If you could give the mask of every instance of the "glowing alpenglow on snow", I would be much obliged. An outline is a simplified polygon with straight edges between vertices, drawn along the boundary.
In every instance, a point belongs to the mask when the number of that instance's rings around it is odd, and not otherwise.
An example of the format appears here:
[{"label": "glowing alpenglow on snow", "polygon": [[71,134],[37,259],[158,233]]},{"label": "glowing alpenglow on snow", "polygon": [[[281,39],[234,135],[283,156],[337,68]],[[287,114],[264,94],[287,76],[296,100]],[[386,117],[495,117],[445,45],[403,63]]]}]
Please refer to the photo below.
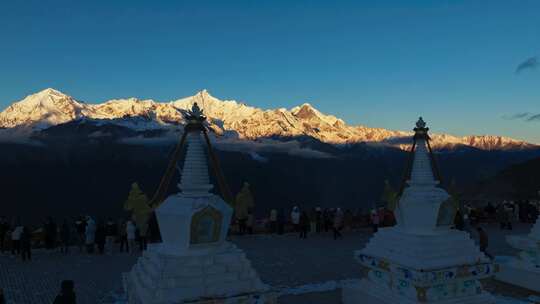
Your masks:
[{"label": "glowing alpenglow on snow", "polygon": [[481,252],[467,233],[449,228],[455,214],[455,209],[446,191],[439,186],[440,179],[430,147],[428,129],[423,119],[419,119],[415,129],[412,148],[413,157],[407,173],[406,186],[400,198],[396,212],[397,225],[380,229],[370,240],[365,248],[355,253],[355,257],[366,270],[367,276],[359,283],[343,287],[343,304],[376,303],[494,303],[492,296],[484,291],[479,280],[493,275],[494,267],[486,256]]},{"label": "glowing alpenglow on snow", "polygon": [[[69,96],[53,89],[46,89],[13,104],[0,114],[0,128],[17,129],[19,137],[22,128],[29,134],[34,131],[76,120],[82,120],[89,123],[102,124],[113,124],[137,130],[159,129],[176,130],[179,123],[184,122],[184,118],[178,113],[177,109],[189,110],[195,102],[205,110],[210,128],[223,137],[233,133],[241,139],[254,140],[259,138],[309,136],[326,143],[341,144],[364,142],[396,146],[403,149],[408,146],[401,141],[412,134],[407,132],[350,125],[335,116],[322,113],[308,102],[289,110],[281,108],[265,110],[249,106],[243,103],[232,100],[220,100],[204,90],[192,96],[169,102],[157,102],[151,99],[143,100],[135,98],[115,99],[99,104],[93,104],[80,102]],[[500,149],[519,149],[534,146],[525,142],[504,137],[487,135],[458,137],[444,134],[432,135],[432,146],[440,148],[449,148],[465,145],[485,150]]]}]

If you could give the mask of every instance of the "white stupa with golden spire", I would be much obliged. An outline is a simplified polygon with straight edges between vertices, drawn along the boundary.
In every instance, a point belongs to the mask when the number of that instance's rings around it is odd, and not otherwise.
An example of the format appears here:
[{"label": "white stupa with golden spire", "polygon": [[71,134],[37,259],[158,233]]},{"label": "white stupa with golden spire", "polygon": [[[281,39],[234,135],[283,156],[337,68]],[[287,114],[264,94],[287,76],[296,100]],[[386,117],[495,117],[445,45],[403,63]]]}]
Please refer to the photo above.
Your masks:
[{"label": "white stupa with golden spire", "polygon": [[250,304],[261,303],[268,304],[275,303],[275,296],[269,291],[269,286],[263,283],[243,251],[226,240],[233,209],[219,196],[210,192],[213,187],[209,179],[207,150],[203,143],[203,137],[209,142],[204,124],[205,118],[196,102],[190,111],[183,113],[188,123],[185,127],[185,155],[180,175],[179,192],[168,197],[156,208],[155,212],[160,231],[162,243],[150,244],[129,273],[124,274],[124,287],[130,304],[209,303],[243,303]]},{"label": "white stupa with golden spire", "polygon": [[343,288],[343,300],[344,304],[388,303],[494,303],[493,297],[484,291],[479,280],[492,275],[495,269],[490,261],[479,249],[468,233],[451,229],[456,210],[448,194],[440,185],[440,178],[429,143],[428,128],[421,117],[416,125],[411,152],[411,161],[409,165],[403,190],[395,212],[397,224],[393,227],[381,228],[370,240],[364,249],[355,252],[355,256],[365,269],[365,276],[359,284],[348,285]]}]

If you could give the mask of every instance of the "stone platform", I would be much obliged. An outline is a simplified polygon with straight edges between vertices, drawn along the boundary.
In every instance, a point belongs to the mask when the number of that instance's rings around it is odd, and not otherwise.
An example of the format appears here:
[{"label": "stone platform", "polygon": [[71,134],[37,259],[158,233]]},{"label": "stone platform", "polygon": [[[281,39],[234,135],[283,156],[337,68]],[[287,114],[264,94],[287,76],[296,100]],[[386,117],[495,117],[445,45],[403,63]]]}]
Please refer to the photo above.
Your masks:
[{"label": "stone platform", "polygon": [[540,292],[540,241],[528,236],[507,236],[507,241],[512,247],[520,250],[520,251],[517,257],[508,257],[504,259],[498,258],[498,262],[500,266],[500,272],[496,275],[496,279],[508,283],[512,284],[532,290],[536,292]]},{"label": "stone platform", "polygon": [[343,304],[362,303],[495,303],[495,299],[488,293],[484,291],[480,280],[493,276],[497,269],[485,255],[479,251],[474,242],[466,232],[448,229],[435,229],[426,234],[411,233],[398,226],[380,229],[362,250],[355,252],[355,258],[364,268],[364,278],[359,284],[343,287]]},{"label": "stone platform", "polygon": [[536,292],[540,292],[540,267],[537,271],[532,271],[519,265],[519,260],[513,258],[500,266],[500,272],[496,275],[496,279],[510,284],[517,285],[524,288],[532,290]]},{"label": "stone platform", "polygon": [[464,232],[453,230],[442,230],[432,234],[420,235],[407,233],[396,227],[380,229],[368,244],[364,250],[355,252],[355,258],[365,269],[365,277],[360,284],[343,287],[343,303],[348,304],[358,303],[359,299],[366,299],[364,303],[370,303],[368,299],[374,303],[494,303],[493,297],[484,291],[479,280],[492,276],[495,272],[496,268],[476,247],[473,240]]},{"label": "stone platform", "polygon": [[124,274],[124,287],[128,295],[129,303],[136,304],[207,303],[275,303],[275,298],[267,285],[263,284],[247,259],[244,252],[231,243],[225,243],[219,248],[214,248],[207,250],[201,247],[202,253],[195,249],[188,254],[182,256],[159,253],[156,249],[144,252],[130,273]]}]

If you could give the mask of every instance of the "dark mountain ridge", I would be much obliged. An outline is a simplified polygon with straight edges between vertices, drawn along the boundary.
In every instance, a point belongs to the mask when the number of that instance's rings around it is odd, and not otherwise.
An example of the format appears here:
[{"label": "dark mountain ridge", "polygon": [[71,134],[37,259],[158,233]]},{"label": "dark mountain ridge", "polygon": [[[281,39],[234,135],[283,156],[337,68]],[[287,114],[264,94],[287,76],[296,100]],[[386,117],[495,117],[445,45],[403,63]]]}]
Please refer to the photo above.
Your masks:
[{"label": "dark mountain ridge", "polygon": [[[124,143],[118,140],[132,130],[118,126],[68,125],[54,126],[32,137],[35,144],[0,143],[0,182],[3,186],[2,214],[13,216],[18,215],[29,221],[38,221],[47,215],[59,217],[89,214],[99,217],[126,215],[121,207],[128,194],[132,182],[138,182],[145,193],[151,198],[163,174],[177,139],[152,145]],[[289,208],[295,205],[306,207],[323,206],[367,210],[378,204],[386,178],[397,189],[400,184],[408,153],[400,149],[387,147],[374,147],[367,144],[346,145],[340,148],[308,138],[288,138],[284,141],[297,141],[304,148],[316,147],[330,157],[306,157],[273,150],[256,152],[266,161],[261,161],[240,148],[235,151],[216,149],[226,179],[233,194],[237,193],[244,181],[249,181],[256,201],[255,211],[259,216],[266,215],[270,208]],[[436,157],[440,165],[445,185],[454,182],[462,186],[490,177],[506,167],[540,155],[540,151],[535,150],[503,151],[487,151],[467,148],[462,150],[436,152]],[[177,192],[178,173],[176,175],[168,193]],[[110,136],[89,136],[98,132],[110,132]],[[145,132],[138,134],[150,138],[157,135]]]}]

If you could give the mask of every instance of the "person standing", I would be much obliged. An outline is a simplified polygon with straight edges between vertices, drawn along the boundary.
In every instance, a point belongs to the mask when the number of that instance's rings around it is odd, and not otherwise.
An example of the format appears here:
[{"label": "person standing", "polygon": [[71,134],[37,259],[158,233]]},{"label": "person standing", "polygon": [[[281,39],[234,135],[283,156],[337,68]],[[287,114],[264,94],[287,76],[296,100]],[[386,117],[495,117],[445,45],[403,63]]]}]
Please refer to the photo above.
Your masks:
[{"label": "person standing", "polygon": [[277,227],[278,211],[275,209],[271,209],[270,214],[269,220],[270,224],[270,232],[274,234],[275,233],[277,233]]},{"label": "person standing", "polygon": [[93,219],[89,216],[87,216],[86,221],[86,227],[85,234],[86,240],[85,244],[86,244],[87,253],[94,253],[95,239],[96,225]]},{"label": "person standing", "polygon": [[508,230],[512,230],[512,222],[514,215],[514,209],[513,205],[511,205],[507,203],[507,204],[504,205],[505,218],[506,222],[506,227]]},{"label": "person standing", "polygon": [[13,250],[12,235],[13,229],[10,227],[9,227],[5,234],[4,241],[5,251],[9,252],[11,251],[13,255]]},{"label": "person standing", "polygon": [[500,203],[496,208],[496,219],[499,223],[500,227],[501,230],[505,229],[507,220],[506,219],[506,212],[505,212],[503,203]]},{"label": "person standing", "polygon": [[519,218],[520,222],[526,222],[527,216],[527,206],[524,200],[520,200],[516,203],[518,204]]},{"label": "person standing", "polygon": [[454,225],[455,229],[462,231],[463,231],[465,227],[465,223],[460,209],[459,208],[456,212],[454,220]]},{"label": "person standing", "polygon": [[254,201],[252,193],[251,194],[249,183],[244,182],[243,187],[237,195],[234,202],[234,214],[237,220],[239,227],[239,233],[242,235],[246,233],[247,229],[247,223],[249,210],[254,207]]},{"label": "person standing", "polygon": [[292,211],[291,214],[291,221],[293,225],[295,233],[300,231],[299,227],[300,219],[300,211],[298,207],[296,206],[294,206]]},{"label": "person standing", "polygon": [[316,217],[317,217],[316,213],[316,209],[314,208],[313,207],[310,211],[309,215],[308,213],[310,229],[308,230],[312,233],[315,233],[317,228]]},{"label": "person standing", "polygon": [[143,223],[140,228],[137,229],[139,233],[139,239],[138,237],[139,243],[139,247],[141,252],[147,249],[147,241],[148,225],[147,223]]},{"label": "person standing", "polygon": [[377,211],[379,220],[379,225],[380,227],[384,227],[386,224],[386,216],[384,208],[380,207],[379,207]]},{"label": "person standing", "polygon": [[252,210],[248,211],[247,222],[246,220],[247,232],[248,234],[252,235],[254,231],[254,216]]},{"label": "person standing", "polygon": [[70,227],[66,218],[64,220],[60,229],[61,249],[61,253],[67,254],[69,250],[70,234],[71,236]]},{"label": "person standing", "polygon": [[462,216],[464,224],[464,227],[469,227],[471,224],[470,220],[470,216],[472,208],[468,204],[464,204],[463,212]]},{"label": "person standing", "polygon": [[83,248],[85,244],[85,240],[86,222],[81,215],[75,222],[75,227],[77,234],[77,244],[79,248],[79,252],[83,253]]},{"label": "person standing", "polygon": [[480,209],[477,207],[473,207],[471,206],[469,213],[469,225],[472,226],[476,225],[480,220]]},{"label": "person standing", "polygon": [[46,221],[44,226],[45,238],[45,248],[50,250],[56,248],[57,227],[52,217],[49,216]]},{"label": "person standing", "polygon": [[307,239],[307,235],[310,223],[309,220],[309,218],[306,211],[303,211],[300,216],[299,221],[300,238],[303,239]]},{"label": "person standing", "polygon": [[126,222],[122,221],[120,225],[119,226],[119,230],[120,248],[120,252],[124,252],[124,248],[125,250],[125,252],[129,252],[129,247],[127,237],[127,227]]},{"label": "person standing", "polygon": [[105,249],[107,253],[108,254],[112,254],[114,245],[115,237],[117,233],[117,226],[115,222],[110,218],[108,218],[106,226],[106,244]]},{"label": "person standing", "polygon": [[322,211],[321,207],[316,207],[315,212],[316,231],[317,233],[321,233],[322,229]]},{"label": "person standing", "polygon": [[129,253],[133,254],[135,250],[136,226],[130,221],[129,220],[126,224],[127,247],[128,254]]},{"label": "person standing", "polygon": [[333,222],[334,210],[331,208],[325,208],[323,218],[324,216],[324,231],[326,232],[330,231],[333,224]]},{"label": "person standing", "polygon": [[488,220],[491,220],[496,219],[496,209],[492,204],[491,202],[488,202],[486,206],[484,207],[484,211],[488,217]]},{"label": "person standing", "polygon": [[31,260],[31,237],[32,239],[31,233],[28,227],[25,226],[22,231],[20,243],[21,251],[21,255],[22,261]]},{"label": "person standing", "polygon": [[277,217],[277,229],[278,235],[283,235],[284,233],[284,228],[286,221],[285,211],[282,209],[278,212]]},{"label": "person standing", "polygon": [[53,303],[54,304],[76,304],[76,296],[74,290],[74,282],[71,280],[65,280],[61,282],[61,290],[59,294],[55,299]]},{"label": "person standing", "polygon": [[378,230],[380,220],[379,218],[379,214],[375,211],[377,210],[372,210],[371,217],[371,223],[373,228],[373,232],[376,233]]},{"label": "person standing", "polygon": [[240,235],[244,235],[246,232],[246,228],[247,228],[246,224],[247,220],[247,217],[243,218],[237,218],[238,227],[239,231],[238,229]]},{"label": "person standing", "polygon": [[155,212],[152,212],[148,219],[147,240],[150,242],[157,242],[161,240],[159,228],[156,217]]},{"label": "person standing", "polygon": [[337,240],[338,238],[342,238],[341,229],[342,231],[344,220],[344,215],[341,209],[339,208],[337,208],[335,212],[334,217],[333,226],[334,240]]},{"label": "person standing", "polygon": [[480,251],[484,253],[485,255],[491,259],[493,259],[493,256],[487,252],[487,248],[489,244],[489,241],[487,233],[479,226],[478,225],[477,230],[479,237],[479,239]]},{"label": "person standing", "polygon": [[0,253],[4,253],[6,248],[7,242],[5,241],[7,233],[9,229],[9,226],[5,217],[0,217]]},{"label": "person standing", "polygon": [[52,238],[50,229],[51,225],[50,226],[51,218],[49,215],[44,221],[43,227],[42,227],[44,235],[44,245],[45,249],[49,250],[53,248],[52,247],[51,242],[52,244],[51,238]]},{"label": "person standing", "polygon": [[520,210],[520,205],[513,201],[511,201],[511,203],[513,207],[514,214],[513,215],[513,219],[517,222],[521,221],[520,220],[519,213],[520,213],[519,208]]},{"label": "person standing", "polygon": [[529,223],[536,223],[539,213],[539,206],[537,202],[530,200],[529,199],[530,212],[530,216],[531,222]]},{"label": "person standing", "polygon": [[352,210],[348,209],[347,208],[344,214],[344,223],[343,228],[344,226],[345,231],[351,231],[353,228],[353,214]]},{"label": "person standing", "polygon": [[14,229],[11,234],[12,246],[12,254],[15,255],[19,255],[21,251],[21,246],[20,242],[23,231],[23,227],[19,223]]},{"label": "person standing", "polygon": [[95,242],[97,246],[98,252],[100,255],[104,254],[105,243],[106,239],[105,225],[103,221],[101,219],[96,227],[95,240]]}]

